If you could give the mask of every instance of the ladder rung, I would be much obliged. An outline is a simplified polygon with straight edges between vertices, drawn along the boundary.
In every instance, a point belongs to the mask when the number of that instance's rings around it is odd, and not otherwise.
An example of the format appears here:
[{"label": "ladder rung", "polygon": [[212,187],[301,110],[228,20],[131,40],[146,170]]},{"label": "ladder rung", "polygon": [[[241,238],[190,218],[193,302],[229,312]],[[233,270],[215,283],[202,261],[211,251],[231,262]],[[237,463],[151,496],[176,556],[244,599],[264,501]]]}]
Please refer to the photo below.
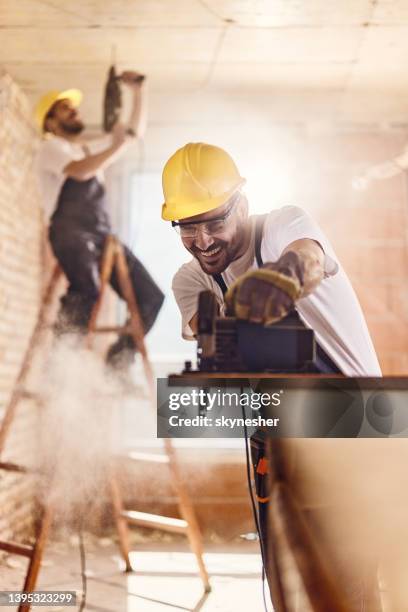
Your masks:
[{"label": "ladder rung", "polygon": [[134,461],[137,461],[153,463],[169,463],[169,459],[166,455],[140,452],[136,451],[131,451],[125,455],[125,457]]},{"label": "ladder rung", "polygon": [[25,389],[21,389],[19,392],[21,397],[24,399],[31,399],[36,400],[38,401],[42,399],[42,396],[37,392],[32,391]]},{"label": "ladder rung", "polygon": [[38,401],[42,400],[43,398],[40,393],[33,391],[31,391],[22,387],[17,387],[15,390],[16,396],[20,399],[29,399],[33,400]]},{"label": "ladder rung", "polygon": [[33,551],[33,547],[27,545],[19,544],[14,542],[0,541],[0,549],[9,553],[27,557],[31,558]]},{"label": "ladder rung", "polygon": [[0,470],[10,471],[12,472],[27,473],[31,471],[26,467],[9,462],[0,462]]},{"label": "ladder rung", "polygon": [[120,334],[127,334],[131,333],[131,329],[130,326],[101,326],[91,331],[94,333],[107,333],[114,332]]},{"label": "ladder rung", "polygon": [[147,527],[155,528],[177,533],[186,533],[188,525],[185,520],[172,518],[136,511],[122,511],[122,516],[132,523]]}]

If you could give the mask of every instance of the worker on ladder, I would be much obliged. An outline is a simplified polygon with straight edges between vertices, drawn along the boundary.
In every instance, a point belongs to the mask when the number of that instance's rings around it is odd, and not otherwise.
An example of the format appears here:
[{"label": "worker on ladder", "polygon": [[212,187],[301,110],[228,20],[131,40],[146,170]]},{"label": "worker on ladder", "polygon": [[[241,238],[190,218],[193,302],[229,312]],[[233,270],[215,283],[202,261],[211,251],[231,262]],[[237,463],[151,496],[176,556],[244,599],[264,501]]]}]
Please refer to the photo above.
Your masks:
[{"label": "worker on ladder", "polygon": [[[118,158],[125,150],[128,142],[142,136],[144,118],[143,95],[143,79],[137,72],[127,71],[120,75],[119,79],[133,91],[133,104],[128,125],[116,123],[111,134],[106,134],[102,139],[85,142],[81,135],[85,127],[78,110],[82,97],[81,91],[74,89],[47,92],[40,100],[35,111],[36,121],[43,135],[38,154],[38,170],[46,215],[50,218],[49,237],[53,252],[69,282],[68,292],[62,297],[56,332],[72,331],[79,332],[86,330],[99,290],[99,268],[106,238],[112,231],[107,209],[103,173],[106,167]],[[125,255],[133,287],[146,334],[154,323],[162,304],[164,295],[143,265],[128,248],[124,246]],[[131,363],[136,348],[131,334],[122,334],[108,351],[107,362],[115,367]],[[120,284],[114,269],[109,282],[114,290],[121,296]]]}]

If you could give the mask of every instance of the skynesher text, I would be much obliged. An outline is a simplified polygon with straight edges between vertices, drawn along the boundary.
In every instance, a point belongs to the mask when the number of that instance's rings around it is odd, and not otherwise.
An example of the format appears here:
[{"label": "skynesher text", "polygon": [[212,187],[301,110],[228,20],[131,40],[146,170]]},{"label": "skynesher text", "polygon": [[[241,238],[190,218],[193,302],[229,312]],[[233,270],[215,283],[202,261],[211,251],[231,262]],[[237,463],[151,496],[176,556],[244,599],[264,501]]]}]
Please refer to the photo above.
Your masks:
[{"label": "skynesher text", "polygon": [[223,427],[231,429],[238,427],[278,427],[280,418],[264,418],[260,416],[253,418],[242,418],[218,417],[214,419],[211,417],[201,415],[191,418],[180,417],[177,415],[172,415],[169,419],[169,423],[171,427]]}]

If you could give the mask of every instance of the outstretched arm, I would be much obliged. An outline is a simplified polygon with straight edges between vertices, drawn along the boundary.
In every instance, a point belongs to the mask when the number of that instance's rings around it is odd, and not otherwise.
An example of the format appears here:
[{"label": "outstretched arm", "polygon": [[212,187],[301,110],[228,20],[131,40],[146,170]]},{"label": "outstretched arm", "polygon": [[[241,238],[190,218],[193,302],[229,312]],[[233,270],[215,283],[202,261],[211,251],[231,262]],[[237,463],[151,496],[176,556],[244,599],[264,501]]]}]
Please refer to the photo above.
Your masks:
[{"label": "outstretched arm", "polygon": [[302,288],[300,297],[305,297],[311,294],[317,287],[324,278],[324,273],[325,255],[319,243],[310,239],[302,239],[292,242],[283,252],[283,256],[287,253],[294,253],[298,261],[299,268],[302,270]]},{"label": "outstretched arm", "polygon": [[85,181],[95,176],[98,171],[102,169],[111,161],[113,156],[121,150],[127,140],[126,131],[126,127],[121,124],[116,124],[113,130],[112,137],[112,144],[104,150],[98,153],[86,156],[82,159],[70,162],[64,169],[64,173],[68,176],[80,181]]},{"label": "outstretched arm", "polygon": [[129,118],[126,124],[128,129],[132,130],[133,134],[136,138],[143,138],[146,127],[146,92],[144,83],[145,81],[145,76],[135,71],[125,71],[120,76],[120,80],[129,87],[132,93],[132,106]]}]

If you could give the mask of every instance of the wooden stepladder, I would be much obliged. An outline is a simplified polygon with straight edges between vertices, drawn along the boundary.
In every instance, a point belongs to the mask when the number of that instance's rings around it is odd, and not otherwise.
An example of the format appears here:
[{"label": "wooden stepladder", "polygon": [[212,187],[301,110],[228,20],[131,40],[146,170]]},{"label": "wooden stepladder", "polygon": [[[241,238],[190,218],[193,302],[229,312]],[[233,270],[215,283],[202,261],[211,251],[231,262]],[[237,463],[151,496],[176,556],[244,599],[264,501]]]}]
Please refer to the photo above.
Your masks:
[{"label": "wooden stepladder", "polygon": [[[164,439],[164,455],[132,452],[129,456],[133,460],[164,464],[168,466],[170,480],[177,498],[181,519],[173,518],[125,509],[118,481],[118,472],[120,468],[117,460],[112,460],[108,476],[108,482],[115,524],[117,529],[120,551],[125,563],[125,571],[132,571],[130,559],[129,524],[134,524],[173,532],[187,534],[192,552],[196,557],[199,573],[206,593],[211,589],[208,575],[203,558],[202,536],[193,505],[179,466],[175,451],[169,439]],[[95,333],[114,332],[131,334],[142,360],[152,406],[155,400],[155,379],[144,341],[143,327],[122,244],[111,234],[106,240],[101,266],[101,279],[100,294],[91,314],[86,341],[90,348]],[[27,393],[25,386],[33,357],[41,344],[43,334],[48,325],[49,316],[61,271],[57,265],[44,294],[37,322],[34,330],[11,397],[0,426],[0,458],[21,398],[32,397],[40,402],[42,397]],[[35,589],[45,546],[48,538],[54,515],[54,508],[51,500],[43,504],[41,516],[36,528],[35,541],[33,546],[0,540],[0,550],[29,558],[29,563],[22,591],[30,592]],[[128,323],[123,327],[95,327],[108,283],[114,268],[116,271],[122,295],[128,307]],[[23,466],[0,461],[0,469],[27,475],[31,471]],[[18,612],[29,612],[31,604],[23,603],[18,608]]]},{"label": "wooden stepladder", "polygon": [[[60,268],[56,266],[44,294],[37,320],[10,399],[0,425],[0,458],[3,451],[8,434],[15,418],[19,402],[23,399],[32,396],[24,389],[31,368],[31,364],[38,348],[41,344],[42,339],[58,282],[62,273]],[[0,549],[9,553],[29,558],[29,563],[22,591],[32,592],[35,588],[45,545],[53,519],[53,509],[51,504],[45,504],[42,509],[42,514],[37,526],[35,544],[31,546],[8,541],[0,541]],[[0,461],[0,470],[23,474],[30,473],[30,470],[23,466]],[[27,604],[20,604],[17,612],[28,612],[31,606]]]},{"label": "wooden stepladder", "polygon": [[[114,332],[130,333],[142,358],[145,375],[153,408],[155,407],[155,380],[153,370],[149,360],[144,340],[143,326],[136,298],[133,289],[123,248],[119,241],[112,235],[107,238],[105,244],[100,277],[101,283],[99,296],[92,313],[89,325],[88,342],[91,346],[94,333]],[[203,559],[202,537],[192,502],[181,473],[176,454],[170,439],[164,439],[164,455],[140,453],[135,452],[130,455],[133,460],[168,465],[171,484],[178,499],[178,506],[182,519],[177,519],[130,510],[124,510],[116,478],[112,471],[110,478],[110,483],[116,523],[120,541],[121,551],[126,564],[126,568],[130,569],[128,535],[127,527],[129,523],[180,533],[185,533],[188,537],[191,549],[195,555],[205,592],[210,592],[209,578]],[[122,328],[103,327],[98,329],[96,323],[108,283],[114,268],[116,271],[122,295],[128,306],[129,322]]]}]

